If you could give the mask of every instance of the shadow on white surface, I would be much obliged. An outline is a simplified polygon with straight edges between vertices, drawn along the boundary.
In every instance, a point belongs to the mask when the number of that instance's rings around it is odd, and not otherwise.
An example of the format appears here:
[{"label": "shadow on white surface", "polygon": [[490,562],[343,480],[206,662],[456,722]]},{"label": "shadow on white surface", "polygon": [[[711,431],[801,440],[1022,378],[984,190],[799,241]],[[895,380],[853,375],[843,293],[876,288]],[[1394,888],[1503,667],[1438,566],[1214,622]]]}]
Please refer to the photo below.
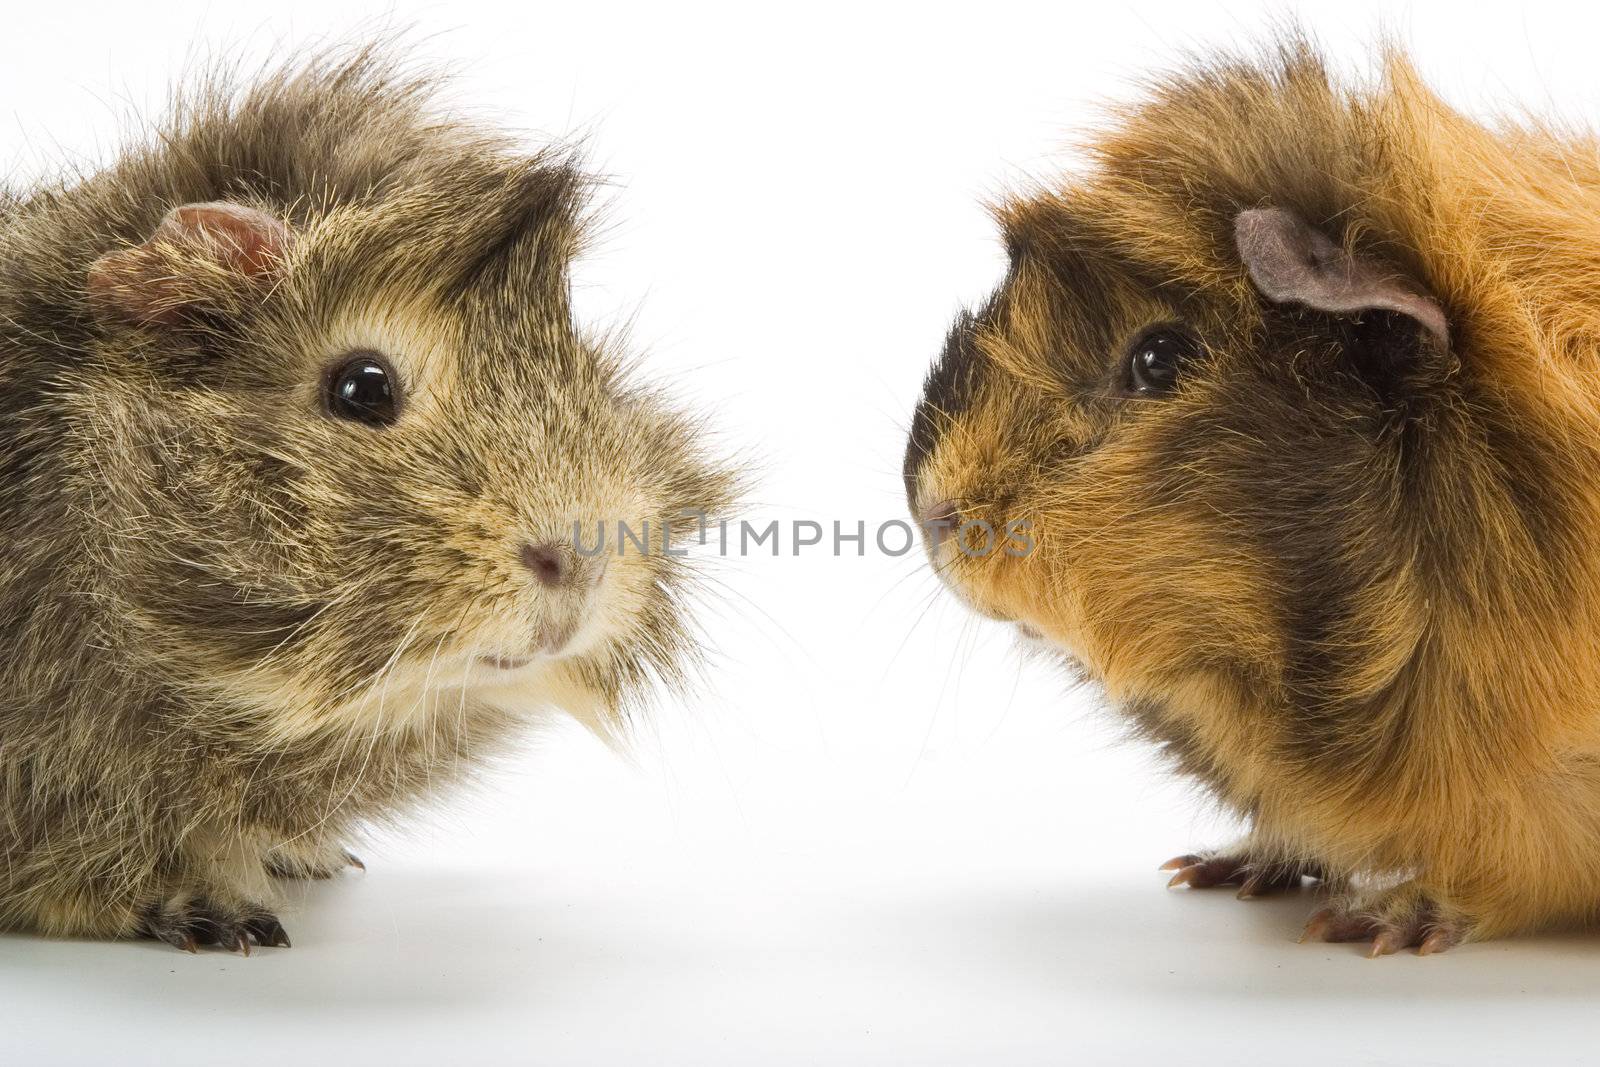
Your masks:
[{"label": "shadow on white surface", "polygon": [[1293,940],[1318,895],[1310,892],[1239,903],[1227,892],[1164,891],[1161,876],[1067,879],[998,872],[812,885],[719,870],[714,877],[659,871],[594,879],[536,872],[375,867],[371,873],[308,889],[302,906],[284,915],[297,947],[237,957],[214,951],[190,957],[156,944],[55,943],[21,936],[0,938],[0,990],[21,1064],[86,1062],[114,1047],[119,1063],[203,1063],[226,1048],[228,1063],[630,1062],[735,1063],[1047,1062],[1067,1053],[1139,1063],[1218,1043],[1286,1041],[1308,1062],[1494,1062],[1513,1045],[1540,1062],[1559,1062],[1600,991],[1600,957],[1592,938],[1548,936],[1461,947],[1440,957],[1366,960],[1357,946],[1297,945]]}]

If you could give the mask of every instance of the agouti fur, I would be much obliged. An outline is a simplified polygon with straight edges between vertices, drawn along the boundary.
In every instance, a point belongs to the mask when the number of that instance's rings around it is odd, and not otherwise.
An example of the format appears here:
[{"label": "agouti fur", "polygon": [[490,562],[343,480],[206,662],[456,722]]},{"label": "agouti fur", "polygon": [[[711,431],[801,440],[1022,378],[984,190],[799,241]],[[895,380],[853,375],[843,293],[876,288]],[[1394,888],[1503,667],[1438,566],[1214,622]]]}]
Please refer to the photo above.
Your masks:
[{"label": "agouti fur", "polygon": [[[288,944],[275,912],[280,879],[337,872],[354,826],[403,813],[500,748],[532,707],[558,705],[604,729],[652,679],[674,675],[693,646],[681,608],[690,564],[661,550],[589,557],[573,550],[574,523],[650,523],[725,506],[733,483],[702,451],[700,425],[627,379],[617,356],[572,325],[567,268],[581,241],[588,182],[565,149],[530,151],[439,106],[434,77],[410,74],[379,50],[293,62],[249,85],[213,77],[182,97],[170,119],[100,172],[6,194],[0,214],[0,889],[0,925],[57,935],[161,938],[179,946]],[[361,392],[363,372],[390,390]],[[333,395],[349,384],[356,408]]]}]

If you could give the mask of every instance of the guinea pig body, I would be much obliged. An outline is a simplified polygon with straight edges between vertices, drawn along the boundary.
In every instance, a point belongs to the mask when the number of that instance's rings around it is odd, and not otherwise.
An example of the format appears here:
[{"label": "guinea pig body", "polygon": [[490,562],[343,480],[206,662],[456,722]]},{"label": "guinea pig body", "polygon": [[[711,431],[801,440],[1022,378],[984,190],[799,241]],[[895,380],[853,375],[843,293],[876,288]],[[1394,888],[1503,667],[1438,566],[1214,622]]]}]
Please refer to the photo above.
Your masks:
[{"label": "guinea pig body", "polygon": [[7,549],[0,583],[0,926],[77,936],[156,936],[179,946],[288,944],[274,911],[282,877],[327,877],[350,861],[343,845],[356,823],[398,815],[498,750],[531,706],[562,706],[603,730],[650,678],[672,676],[689,648],[680,606],[688,571],[676,552],[585,555],[573,543],[575,522],[648,524],[725,506],[730,475],[702,455],[696,424],[626,380],[617,359],[573,328],[566,268],[580,241],[585,181],[565,155],[521,152],[510,139],[436,112],[429,80],[402,77],[383,58],[366,54],[293,67],[242,90],[215,83],[185,101],[158,138],[84,179],[9,195],[0,223],[0,520]]},{"label": "guinea pig body", "polygon": [[1012,267],[988,306],[957,323],[916,414],[904,470],[913,511],[992,524],[1027,518],[1036,547],[1026,555],[961,553],[952,538],[929,538],[942,576],[975,609],[1035,631],[1099,684],[1136,727],[1252,826],[1246,841],[1172,861],[1175,883],[1242,885],[1241,896],[1320,877],[1335,895],[1307,926],[1311,938],[1370,941],[1376,954],[1595,920],[1600,898],[1600,344],[1600,197],[1594,141],[1538,128],[1487,128],[1446,107],[1396,55],[1375,86],[1341,86],[1309,47],[1293,41],[1263,60],[1224,60],[1167,81],[1092,144],[1093,167],[1064,183],[999,207]]}]

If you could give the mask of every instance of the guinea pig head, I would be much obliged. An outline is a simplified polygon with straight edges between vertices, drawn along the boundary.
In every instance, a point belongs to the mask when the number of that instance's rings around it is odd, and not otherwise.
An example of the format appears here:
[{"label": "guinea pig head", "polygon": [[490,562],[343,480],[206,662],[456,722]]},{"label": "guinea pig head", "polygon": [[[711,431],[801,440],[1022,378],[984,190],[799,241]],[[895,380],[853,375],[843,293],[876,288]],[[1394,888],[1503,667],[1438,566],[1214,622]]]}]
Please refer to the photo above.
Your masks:
[{"label": "guinea pig head", "polygon": [[1286,706],[1318,710],[1369,697],[1391,682],[1418,650],[1429,606],[1419,547],[1430,518],[1415,505],[1435,449],[1431,420],[1451,404],[1456,361],[1443,305],[1383,242],[1295,182],[1216,183],[1192,171],[1151,187],[1162,161],[1145,154],[1133,165],[999,209],[1012,263],[1004,283],[981,310],[957,320],[915,414],[903,471],[910,508],[926,524],[1027,530],[1015,551],[983,551],[935,529],[924,538],[936,571],[967,604],[1063,651],[1122,703],[1136,707]]},{"label": "guinea pig head", "polygon": [[[649,677],[673,674],[688,648],[680,605],[688,572],[681,544],[696,526],[685,514],[721,510],[731,495],[731,476],[702,455],[697,425],[627,378],[615,355],[574,328],[568,300],[568,265],[579,244],[583,179],[566,160],[465,153],[361,198],[285,206],[247,199],[182,205],[89,268],[86,293],[100,330],[96,358],[80,382],[86,499],[94,499],[96,584],[157,664],[235,705],[260,710],[290,732],[365,721],[394,725],[475,694],[545,688],[553,673],[612,702]],[[639,536],[618,551],[619,527]]]}]

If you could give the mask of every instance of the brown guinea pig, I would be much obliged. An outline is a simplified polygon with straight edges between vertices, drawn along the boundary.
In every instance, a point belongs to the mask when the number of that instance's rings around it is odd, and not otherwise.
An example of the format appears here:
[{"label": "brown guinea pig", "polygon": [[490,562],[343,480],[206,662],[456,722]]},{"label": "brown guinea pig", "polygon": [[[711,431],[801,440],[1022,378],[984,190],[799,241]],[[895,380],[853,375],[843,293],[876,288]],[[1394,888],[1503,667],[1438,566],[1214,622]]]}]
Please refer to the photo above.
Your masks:
[{"label": "brown guinea pig", "polygon": [[1535,127],[1485,127],[1448,108],[1392,53],[1375,84],[1341,85],[1308,45],[1291,40],[1259,59],[1222,58],[1164,81],[1093,140],[1085,172],[997,208],[1012,266],[983,310],[957,321],[916,412],[905,462],[906,491],[917,516],[965,525],[1028,521],[1030,552],[969,552],[949,533],[927,537],[937,570],[969,605],[1059,649],[1144,733],[1251,825],[1244,841],[1170,862],[1174,885],[1241,885],[1241,897],[1318,877],[1333,895],[1306,927],[1311,939],[1370,941],[1374,955],[1594,920],[1600,901],[1600,321],[1600,176],[1596,144]]},{"label": "brown guinea pig", "polygon": [[8,195],[0,219],[0,518],[7,547],[0,588],[0,925],[59,935],[160,938],[180,947],[289,943],[274,911],[279,878],[328,876],[352,860],[343,845],[355,824],[400,813],[496,749],[532,707],[561,706],[604,729],[651,678],[673,675],[691,648],[679,605],[690,573],[677,551],[596,552],[575,542],[575,523],[624,522],[634,531],[727,503],[731,475],[703,455],[697,424],[626,378],[616,356],[574,329],[568,298],[568,265],[581,240],[586,181],[564,151],[524,152],[513,140],[436,111],[431,80],[402,74],[384,57],[367,53],[294,65],[245,88],[214,81],[186,99],[167,125],[98,174]]}]

